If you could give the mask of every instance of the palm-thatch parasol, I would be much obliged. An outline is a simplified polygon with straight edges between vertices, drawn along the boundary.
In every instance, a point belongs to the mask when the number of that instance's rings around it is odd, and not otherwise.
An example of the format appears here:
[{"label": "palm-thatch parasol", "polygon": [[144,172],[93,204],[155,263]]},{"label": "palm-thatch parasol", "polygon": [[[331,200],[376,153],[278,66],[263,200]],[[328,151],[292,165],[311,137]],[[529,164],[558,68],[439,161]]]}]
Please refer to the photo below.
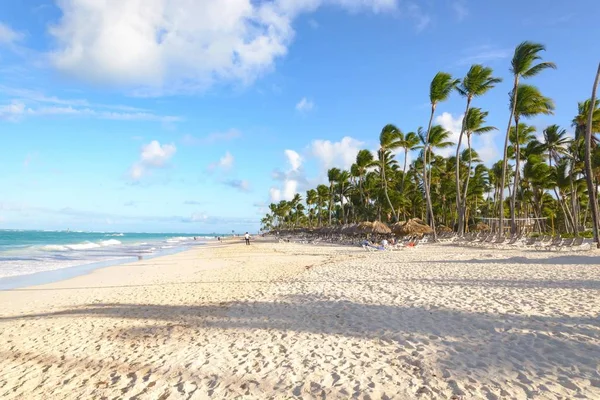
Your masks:
[{"label": "palm-thatch parasol", "polygon": [[403,221],[399,222],[397,222],[393,224],[390,226],[391,230],[393,233],[402,235],[403,233],[403,225],[406,223]]},{"label": "palm-thatch parasol", "polygon": [[421,235],[433,233],[433,229],[429,226],[423,223],[420,219],[415,218],[409,220],[402,226],[401,233],[403,235]]},{"label": "palm-thatch parasol", "polygon": [[469,228],[473,231],[481,232],[490,231],[490,226],[482,222],[480,222],[475,225],[474,225]]},{"label": "palm-thatch parasol", "polygon": [[452,229],[449,227],[444,225],[440,225],[436,228],[438,232],[443,233],[447,233],[452,232]]},{"label": "palm-thatch parasol", "polygon": [[358,224],[355,230],[355,233],[360,234],[366,234],[371,233],[373,228],[373,223],[371,222],[365,221]]},{"label": "palm-thatch parasol", "polygon": [[375,221],[372,225],[372,229],[371,233],[385,235],[385,234],[389,234],[391,233],[391,229],[384,223],[379,221]]}]

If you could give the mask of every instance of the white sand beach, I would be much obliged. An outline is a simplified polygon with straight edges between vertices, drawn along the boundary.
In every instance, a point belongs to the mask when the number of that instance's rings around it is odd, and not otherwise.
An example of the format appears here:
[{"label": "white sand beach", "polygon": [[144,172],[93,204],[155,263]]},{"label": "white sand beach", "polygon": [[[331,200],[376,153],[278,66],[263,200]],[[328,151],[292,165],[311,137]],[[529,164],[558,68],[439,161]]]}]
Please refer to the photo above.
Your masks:
[{"label": "white sand beach", "polygon": [[518,250],[492,250],[444,245],[425,245],[400,251],[368,253],[359,248],[258,242],[249,247],[237,242],[222,247],[204,248],[127,265],[96,270],[91,274],[56,283],[0,293],[0,397],[8,399],[199,399],[214,398],[273,399],[353,398],[368,399],[596,399],[600,397],[600,256],[593,252],[541,252]]}]

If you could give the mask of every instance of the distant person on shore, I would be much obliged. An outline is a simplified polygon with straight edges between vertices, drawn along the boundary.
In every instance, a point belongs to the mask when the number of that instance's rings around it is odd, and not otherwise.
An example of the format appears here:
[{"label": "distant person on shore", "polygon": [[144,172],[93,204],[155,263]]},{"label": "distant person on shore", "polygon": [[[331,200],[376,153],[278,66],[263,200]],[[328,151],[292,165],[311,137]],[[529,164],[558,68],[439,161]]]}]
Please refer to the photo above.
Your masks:
[{"label": "distant person on shore", "polygon": [[246,245],[249,245],[250,243],[250,236],[248,232],[246,232],[244,236]]}]

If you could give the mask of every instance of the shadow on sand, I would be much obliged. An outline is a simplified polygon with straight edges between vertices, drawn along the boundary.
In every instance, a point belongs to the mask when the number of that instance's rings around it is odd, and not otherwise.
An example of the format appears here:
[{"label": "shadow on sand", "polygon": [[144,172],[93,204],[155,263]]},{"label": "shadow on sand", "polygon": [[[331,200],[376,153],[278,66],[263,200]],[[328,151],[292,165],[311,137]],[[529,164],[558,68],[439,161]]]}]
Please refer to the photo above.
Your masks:
[{"label": "shadow on sand", "polygon": [[[576,380],[587,379],[600,390],[600,378],[597,371],[600,349],[597,343],[600,336],[600,319],[596,317],[557,317],[508,314],[476,313],[438,308],[393,306],[330,300],[313,296],[290,296],[277,302],[227,302],[198,305],[181,305],[91,304],[77,308],[55,312],[0,318],[0,321],[86,316],[147,321],[142,327],[122,329],[127,337],[134,338],[147,334],[169,337],[171,328],[166,323],[175,324],[179,329],[195,331],[204,328],[216,328],[228,330],[274,330],[373,339],[378,338],[404,348],[416,348],[420,345],[436,345],[436,366],[439,371],[450,371],[453,377],[477,377],[488,380],[499,370],[520,372],[517,379],[528,395],[536,395],[528,389],[529,379],[547,380],[543,376],[558,374],[564,386],[577,392]],[[598,281],[591,284],[598,289]]]}]

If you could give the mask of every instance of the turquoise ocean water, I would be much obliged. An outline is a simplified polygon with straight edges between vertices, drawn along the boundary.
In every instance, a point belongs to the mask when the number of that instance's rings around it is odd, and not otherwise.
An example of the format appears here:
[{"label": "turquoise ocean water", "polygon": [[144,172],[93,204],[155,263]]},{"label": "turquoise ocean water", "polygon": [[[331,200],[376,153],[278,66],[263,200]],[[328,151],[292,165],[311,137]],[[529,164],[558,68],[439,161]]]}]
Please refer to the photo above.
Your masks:
[{"label": "turquoise ocean water", "polygon": [[28,231],[0,230],[0,287],[2,282],[13,278],[92,264],[98,264],[110,262],[115,263],[137,260],[139,256],[157,256],[162,254],[171,253],[204,244],[208,241],[215,239],[216,235],[199,234],[155,233],[86,232],[54,231]]}]

